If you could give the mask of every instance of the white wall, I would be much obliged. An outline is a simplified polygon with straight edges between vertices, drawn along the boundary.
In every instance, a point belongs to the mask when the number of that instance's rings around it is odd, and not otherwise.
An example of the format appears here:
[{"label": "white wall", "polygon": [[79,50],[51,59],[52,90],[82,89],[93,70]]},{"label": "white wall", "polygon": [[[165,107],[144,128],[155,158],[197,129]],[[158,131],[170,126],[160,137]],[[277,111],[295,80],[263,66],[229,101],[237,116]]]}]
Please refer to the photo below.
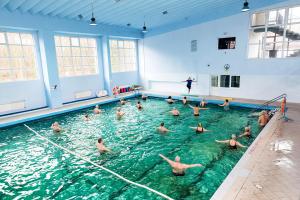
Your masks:
[{"label": "white wall", "polygon": [[[288,93],[288,100],[294,102],[300,102],[300,58],[270,59],[247,59],[247,49],[250,13],[241,13],[236,15],[186,28],[147,38],[139,42],[140,56],[140,74],[146,89],[183,92],[185,91],[185,84],[179,82],[184,80],[190,75],[198,79],[198,84],[194,84],[194,93],[202,95],[207,95],[228,96],[246,98],[267,100],[284,93]],[[220,75],[222,74],[241,75],[241,88],[209,88],[210,80],[209,75]],[[229,37],[231,36],[236,37],[236,49],[232,50],[218,50],[217,43],[219,37]],[[198,40],[198,52],[190,52],[190,44],[191,40]],[[293,0],[288,2],[275,5],[273,7],[285,6],[291,4],[296,4],[300,5],[300,1]],[[231,68],[228,72],[224,72],[224,64],[230,64]]]}]

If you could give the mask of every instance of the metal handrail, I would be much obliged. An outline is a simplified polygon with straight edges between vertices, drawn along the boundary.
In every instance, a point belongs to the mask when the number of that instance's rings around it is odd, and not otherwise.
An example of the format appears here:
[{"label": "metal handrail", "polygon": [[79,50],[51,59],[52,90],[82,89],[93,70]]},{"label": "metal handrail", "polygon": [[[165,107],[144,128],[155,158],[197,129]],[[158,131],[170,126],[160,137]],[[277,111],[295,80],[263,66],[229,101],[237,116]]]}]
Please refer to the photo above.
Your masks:
[{"label": "metal handrail", "polygon": [[269,105],[270,104],[282,99],[283,98],[287,97],[287,94],[283,93],[285,94],[281,94],[281,95],[274,98],[266,102],[265,102],[259,106],[259,107],[252,111],[253,112],[261,109]]}]

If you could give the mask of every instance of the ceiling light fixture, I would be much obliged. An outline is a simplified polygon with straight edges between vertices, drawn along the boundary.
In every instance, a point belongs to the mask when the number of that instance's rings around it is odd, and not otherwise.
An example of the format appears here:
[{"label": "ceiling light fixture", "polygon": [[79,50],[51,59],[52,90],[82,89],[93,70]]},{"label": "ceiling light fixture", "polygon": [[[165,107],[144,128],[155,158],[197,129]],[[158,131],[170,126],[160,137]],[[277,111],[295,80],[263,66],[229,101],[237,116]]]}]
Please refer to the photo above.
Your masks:
[{"label": "ceiling light fixture", "polygon": [[147,28],[145,24],[145,21],[144,23],[144,27],[143,25],[142,31],[143,33],[147,33],[148,32]]},{"label": "ceiling light fixture", "polygon": [[92,16],[90,20],[90,25],[93,26],[97,25],[96,20],[95,16],[94,18],[94,13],[93,0],[92,3]]},{"label": "ceiling light fixture", "polygon": [[243,3],[243,7],[241,11],[244,12],[249,11],[250,10],[249,6],[249,2],[248,4],[247,0],[245,0],[244,5]]}]

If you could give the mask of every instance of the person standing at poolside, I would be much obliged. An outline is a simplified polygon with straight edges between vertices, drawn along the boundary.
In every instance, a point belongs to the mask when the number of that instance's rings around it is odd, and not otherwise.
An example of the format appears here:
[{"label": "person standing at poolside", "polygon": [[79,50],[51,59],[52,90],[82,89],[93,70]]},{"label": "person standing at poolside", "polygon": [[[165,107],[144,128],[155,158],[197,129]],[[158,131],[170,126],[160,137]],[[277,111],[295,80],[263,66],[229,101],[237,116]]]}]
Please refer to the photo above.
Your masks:
[{"label": "person standing at poolside", "polygon": [[169,112],[174,116],[179,116],[180,114],[180,113],[175,107],[172,109],[173,110]]},{"label": "person standing at poolside", "polygon": [[111,150],[105,146],[102,138],[99,138],[96,144],[96,146],[98,149],[100,153],[111,152]]},{"label": "person standing at poolside", "polygon": [[121,108],[119,106],[117,109],[116,115],[117,119],[121,119],[121,117],[125,114],[122,110],[121,112]]},{"label": "person standing at poolside", "polygon": [[51,126],[51,128],[54,132],[58,132],[57,133],[62,131],[62,130],[58,122],[54,122]]},{"label": "person standing at poolside", "polygon": [[222,104],[219,104],[219,106],[224,107],[224,110],[229,110],[229,100],[227,99],[224,100],[226,101]]},{"label": "person standing at poolside", "polygon": [[187,86],[188,90],[188,93],[190,93],[191,87],[193,82],[197,82],[193,80],[192,81],[191,77],[188,77],[188,79],[182,82],[187,82],[186,88]]},{"label": "person standing at poolside", "polygon": [[227,146],[231,149],[237,149],[237,147],[241,147],[243,148],[247,147],[243,145],[237,141],[237,138],[235,134],[232,134],[231,139],[227,140],[214,140],[218,143],[224,143],[229,145]]},{"label": "person standing at poolside", "polygon": [[209,108],[201,108],[197,105],[199,104],[196,104],[195,107],[194,107],[190,105],[188,106],[193,109],[194,113],[194,116],[199,116],[200,114],[200,110],[206,110]]},{"label": "person standing at poolside", "polygon": [[165,155],[159,154],[159,156],[167,162],[168,162],[168,164],[172,167],[172,171],[174,176],[183,176],[185,175],[185,171],[190,168],[198,167],[202,167],[202,165],[200,164],[185,164],[180,162],[180,157],[178,156],[175,157],[175,161],[173,161],[164,156]]}]

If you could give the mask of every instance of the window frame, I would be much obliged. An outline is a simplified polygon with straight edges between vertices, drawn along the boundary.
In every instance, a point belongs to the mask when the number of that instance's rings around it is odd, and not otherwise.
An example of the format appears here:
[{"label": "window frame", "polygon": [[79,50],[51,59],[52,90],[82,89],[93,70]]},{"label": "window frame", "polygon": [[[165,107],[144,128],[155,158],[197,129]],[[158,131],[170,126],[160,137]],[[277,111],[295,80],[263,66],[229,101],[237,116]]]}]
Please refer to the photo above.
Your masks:
[{"label": "window frame", "polygon": [[[290,22],[289,24],[289,19],[290,9],[298,7],[300,7],[300,3],[299,5],[288,6],[272,8],[264,10],[259,10],[250,14],[249,17],[248,35],[247,52],[247,56],[246,54],[247,59],[295,59],[300,58],[299,56],[297,57],[293,57],[287,56],[288,54],[288,47],[287,49],[286,45],[288,42],[288,38],[286,38],[286,36],[287,26],[291,25],[300,24],[300,20],[299,22]],[[266,53],[265,52],[266,48],[265,47],[267,44],[266,39],[266,35],[265,35],[263,36],[262,45],[262,56],[260,57],[249,57],[250,47],[252,45],[259,45],[259,43],[250,43],[250,32],[255,29],[260,27],[264,27],[264,33],[266,34],[269,27],[276,27],[280,26],[280,24],[269,24],[269,16],[271,11],[278,11],[283,9],[284,11],[284,19],[282,24],[281,25],[284,31],[282,36],[283,38],[282,43],[281,52],[279,57],[266,57]],[[255,14],[259,14],[257,13],[265,13],[265,24],[262,26],[252,26],[253,17],[251,17]],[[279,43],[281,42],[276,42]]]},{"label": "window frame", "polygon": [[[99,39],[97,36],[91,35],[79,34],[65,33],[55,32],[54,35],[55,50],[57,69],[59,78],[67,78],[78,77],[91,76],[95,76],[99,75],[100,71],[99,66],[99,61],[101,57],[99,59]],[[83,65],[82,62],[82,57],[89,58],[95,58],[95,73],[87,74],[77,74],[75,70],[78,66],[74,65],[74,58],[77,58],[80,57],[80,61],[81,63],[80,67],[89,66],[93,66],[91,65]],[[69,67],[70,67],[74,70],[72,75],[61,75],[59,67],[59,63],[58,58],[60,57],[63,61],[63,58],[70,58],[72,63]],[[65,46],[61,44],[58,47],[55,41],[55,36],[62,37],[68,37],[69,39],[70,44],[69,46]],[[94,39],[95,41],[95,47],[85,46],[81,46],[80,44],[80,40],[81,38],[88,39]],[[95,56],[83,56],[82,53],[82,48],[95,48]],[[61,53],[62,53],[62,47],[66,47],[70,49],[70,54],[69,56],[65,56],[62,54],[59,57],[57,51],[57,47],[61,48]],[[72,50],[73,47],[78,47],[80,52],[80,54],[74,56]],[[78,46],[73,46],[72,43],[72,38],[78,38],[79,44]],[[62,66],[65,68],[65,65]]]},{"label": "window frame", "polygon": [[[110,37],[108,41],[109,53],[109,57],[110,73],[114,74],[121,73],[129,73],[138,72],[139,67],[138,60],[138,41],[137,39],[125,38],[114,37]],[[112,49],[111,48],[111,42],[112,40],[121,41],[133,41],[134,43],[135,65],[135,66],[133,70],[118,71],[114,71],[112,66],[111,57],[112,57],[111,54]],[[120,56],[118,56],[119,61],[120,60]],[[119,51],[119,47],[115,49],[118,49]],[[127,48],[130,49],[132,48]],[[123,47],[122,49],[124,49]],[[124,57],[125,59],[125,56]]]},{"label": "window frame", "polygon": [[[24,44],[22,42],[22,38],[20,44],[15,44],[21,46],[22,50],[22,54],[24,50],[24,46],[32,46],[33,48],[33,56],[34,62],[35,76],[37,76],[33,79],[17,79],[5,81],[0,81],[0,84],[3,84],[15,82],[20,82],[37,81],[41,80],[43,75],[42,74],[41,64],[40,51],[39,42],[37,32],[32,30],[22,29],[4,28],[0,27],[0,32],[4,32],[5,33],[5,37],[6,43],[0,43],[0,45],[4,45],[7,47],[8,51],[8,57],[7,57],[10,61],[12,58],[9,46],[14,44],[9,44],[8,41],[7,33],[17,33],[21,38],[21,34],[29,34],[31,35],[33,40],[33,44],[32,45]],[[20,58],[24,60],[26,57],[23,55],[15,58]],[[13,70],[13,69],[9,68],[11,74]],[[21,67],[24,68],[24,67],[25,66]],[[26,70],[25,70],[23,71],[28,71]]]},{"label": "window frame", "polygon": [[[211,82],[210,86],[214,88],[218,88],[220,84],[219,83],[219,75],[211,75],[210,78]],[[214,86],[213,83],[213,79],[212,81],[213,77],[216,77],[217,79],[217,83],[216,81],[217,85],[218,86]]]}]

